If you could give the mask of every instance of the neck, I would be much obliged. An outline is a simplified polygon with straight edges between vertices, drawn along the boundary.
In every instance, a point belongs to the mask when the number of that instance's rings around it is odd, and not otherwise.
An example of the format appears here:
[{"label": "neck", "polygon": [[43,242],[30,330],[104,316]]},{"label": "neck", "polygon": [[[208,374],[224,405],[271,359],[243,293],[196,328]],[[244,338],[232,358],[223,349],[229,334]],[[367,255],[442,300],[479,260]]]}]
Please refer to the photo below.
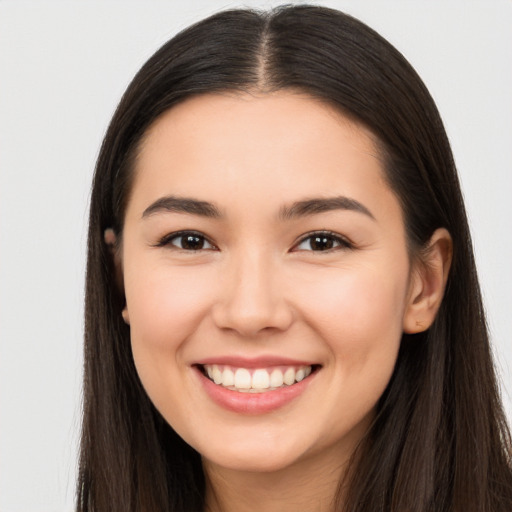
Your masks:
[{"label": "neck", "polygon": [[268,472],[247,472],[219,467],[208,461],[203,461],[206,478],[206,512],[254,512],[258,511],[273,512],[330,512],[334,510],[336,498],[339,493],[340,483],[344,477],[348,460],[339,460],[339,454],[335,453],[333,459],[327,462],[323,456],[321,462],[313,457],[299,462],[280,470]]}]

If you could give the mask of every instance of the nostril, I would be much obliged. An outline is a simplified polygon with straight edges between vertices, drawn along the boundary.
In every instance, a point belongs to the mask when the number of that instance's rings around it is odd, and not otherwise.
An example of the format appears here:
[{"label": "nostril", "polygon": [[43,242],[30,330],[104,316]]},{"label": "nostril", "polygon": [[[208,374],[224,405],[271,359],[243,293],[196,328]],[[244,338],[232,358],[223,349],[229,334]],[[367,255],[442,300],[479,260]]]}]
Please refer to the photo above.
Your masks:
[{"label": "nostril", "polygon": [[213,319],[217,327],[225,331],[234,331],[245,337],[253,337],[265,333],[269,333],[273,331],[284,331],[288,329],[293,322],[293,314],[286,304],[276,304],[264,306],[253,303],[252,308],[250,303],[241,304],[231,304],[219,305],[213,312]]}]

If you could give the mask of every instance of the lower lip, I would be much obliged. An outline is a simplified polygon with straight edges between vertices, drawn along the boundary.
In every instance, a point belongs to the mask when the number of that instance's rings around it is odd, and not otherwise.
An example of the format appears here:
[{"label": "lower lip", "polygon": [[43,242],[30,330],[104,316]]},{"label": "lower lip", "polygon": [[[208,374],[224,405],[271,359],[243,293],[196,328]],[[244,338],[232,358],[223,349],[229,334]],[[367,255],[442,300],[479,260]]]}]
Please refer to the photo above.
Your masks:
[{"label": "lower lip", "polygon": [[194,368],[199,376],[201,383],[209,397],[218,405],[228,410],[241,414],[262,414],[274,411],[288,404],[301,395],[306,389],[314,378],[317,372],[315,372],[303,380],[297,383],[271,391],[256,393],[240,392],[231,390],[216,384],[204,375],[199,368]]}]

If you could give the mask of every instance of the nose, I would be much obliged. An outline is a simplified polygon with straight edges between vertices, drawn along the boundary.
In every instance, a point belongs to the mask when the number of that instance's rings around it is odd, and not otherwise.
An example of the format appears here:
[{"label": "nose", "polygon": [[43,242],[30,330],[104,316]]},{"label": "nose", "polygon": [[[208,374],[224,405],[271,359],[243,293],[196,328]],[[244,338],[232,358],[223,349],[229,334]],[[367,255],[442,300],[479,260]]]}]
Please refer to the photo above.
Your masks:
[{"label": "nose", "polygon": [[254,337],[264,332],[277,331],[284,331],[289,328],[293,321],[293,309],[286,299],[278,266],[271,259],[253,251],[249,251],[228,265],[222,281],[222,289],[212,312],[214,322],[220,329],[235,331],[240,335],[246,337]]}]

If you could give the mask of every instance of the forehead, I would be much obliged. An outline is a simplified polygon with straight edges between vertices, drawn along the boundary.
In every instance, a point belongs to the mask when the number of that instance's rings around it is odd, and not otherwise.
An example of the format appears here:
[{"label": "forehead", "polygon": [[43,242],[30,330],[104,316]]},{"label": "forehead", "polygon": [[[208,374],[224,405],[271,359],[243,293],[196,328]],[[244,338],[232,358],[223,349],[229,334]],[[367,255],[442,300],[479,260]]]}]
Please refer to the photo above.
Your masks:
[{"label": "forehead", "polygon": [[282,91],[274,94],[254,95],[244,93],[206,94],[189,99],[166,112],[147,130],[136,161],[133,196],[144,197],[146,202],[160,195],[171,194],[197,197],[206,194],[208,200],[233,204],[262,206],[296,200],[297,196],[329,196],[336,193],[365,199],[364,195],[389,195],[390,191],[385,181],[382,166],[373,136],[365,127],[351,120],[329,105],[305,95]]},{"label": "forehead", "polygon": [[164,141],[166,145],[178,146],[185,149],[191,144],[199,143],[205,148],[203,153],[210,149],[225,150],[235,156],[251,147],[286,151],[291,148],[298,151],[297,142],[307,142],[307,146],[314,144],[327,147],[331,142],[340,143],[340,138],[351,139],[352,144],[376,156],[378,154],[372,133],[360,123],[351,119],[333,106],[321,100],[302,93],[285,90],[267,94],[252,94],[245,92],[229,92],[204,94],[187,99],[163,114],[148,129],[143,139],[142,152],[146,154]]}]

